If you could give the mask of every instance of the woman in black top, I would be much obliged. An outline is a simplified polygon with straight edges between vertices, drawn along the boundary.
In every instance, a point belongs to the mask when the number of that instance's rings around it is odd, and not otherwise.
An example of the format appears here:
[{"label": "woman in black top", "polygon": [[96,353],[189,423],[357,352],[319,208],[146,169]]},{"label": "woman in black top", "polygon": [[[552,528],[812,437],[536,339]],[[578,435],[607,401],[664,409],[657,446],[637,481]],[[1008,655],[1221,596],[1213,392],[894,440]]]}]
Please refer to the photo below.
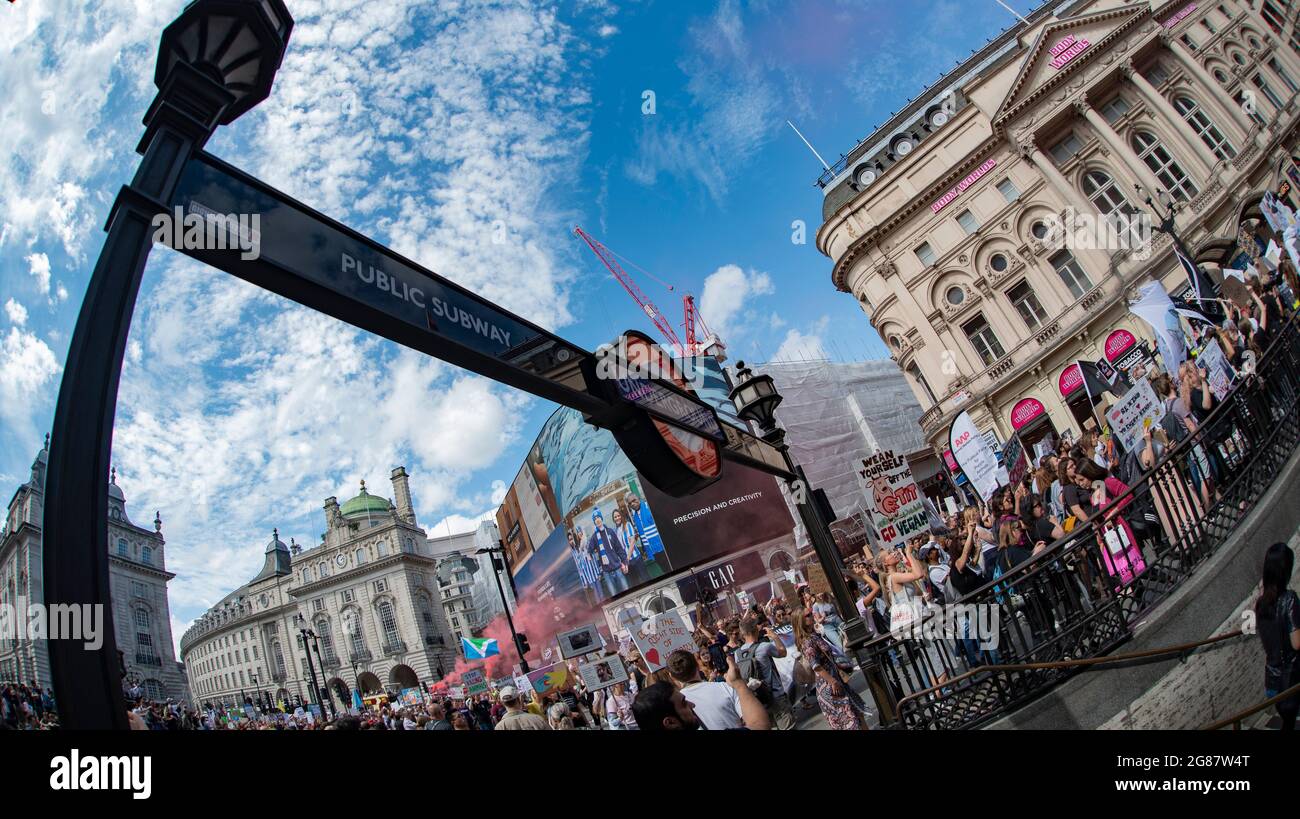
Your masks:
[{"label": "woman in black top", "polygon": [[[1294,563],[1294,555],[1286,543],[1278,542],[1269,547],[1264,562],[1261,594],[1255,606],[1258,630],[1266,655],[1265,685],[1267,698],[1272,698],[1283,691],[1300,683],[1300,603],[1295,592],[1287,589]],[[1300,709],[1300,694],[1278,703],[1277,709],[1283,720],[1283,730],[1294,730],[1297,713]]]}]

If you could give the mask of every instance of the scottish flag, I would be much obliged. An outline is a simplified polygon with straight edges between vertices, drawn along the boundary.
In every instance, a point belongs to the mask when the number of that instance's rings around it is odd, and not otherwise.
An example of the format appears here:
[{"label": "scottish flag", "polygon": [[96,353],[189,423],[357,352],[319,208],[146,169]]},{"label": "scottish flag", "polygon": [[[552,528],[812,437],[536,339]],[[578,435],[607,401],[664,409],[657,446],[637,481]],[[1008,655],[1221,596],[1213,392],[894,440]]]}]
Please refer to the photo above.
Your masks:
[{"label": "scottish flag", "polygon": [[462,645],[466,659],[483,659],[500,653],[498,643],[495,638],[484,638],[474,639],[462,637]]}]

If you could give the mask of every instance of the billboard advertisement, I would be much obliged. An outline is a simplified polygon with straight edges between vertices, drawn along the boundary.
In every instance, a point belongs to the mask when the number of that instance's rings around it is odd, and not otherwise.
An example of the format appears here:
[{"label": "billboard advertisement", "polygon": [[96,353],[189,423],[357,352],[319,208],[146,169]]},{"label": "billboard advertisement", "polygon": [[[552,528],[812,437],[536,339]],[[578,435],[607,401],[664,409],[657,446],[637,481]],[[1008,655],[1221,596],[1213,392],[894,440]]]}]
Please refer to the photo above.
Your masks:
[{"label": "billboard advertisement", "polygon": [[[529,636],[534,646],[550,642],[560,633],[594,621],[603,622],[602,604],[674,573],[733,551],[791,534],[794,524],[775,478],[735,463],[727,464],[721,480],[690,496],[675,499],[650,486],[634,468],[607,431],[588,425],[577,410],[559,409],[547,420],[496,517],[511,554],[511,568],[520,600],[537,604],[546,616],[534,618]],[[517,523],[516,541],[528,544],[527,554],[517,554],[508,537]],[[725,383],[719,373],[716,394],[725,397]]]}]

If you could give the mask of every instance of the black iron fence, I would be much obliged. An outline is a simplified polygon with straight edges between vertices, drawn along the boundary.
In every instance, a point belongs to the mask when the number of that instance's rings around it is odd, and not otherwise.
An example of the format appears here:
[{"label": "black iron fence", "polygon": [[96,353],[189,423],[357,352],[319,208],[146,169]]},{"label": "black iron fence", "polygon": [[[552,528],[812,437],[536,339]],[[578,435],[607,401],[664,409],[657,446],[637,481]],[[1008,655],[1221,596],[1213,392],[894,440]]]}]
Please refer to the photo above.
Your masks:
[{"label": "black iron fence", "polygon": [[[1279,332],[1257,364],[1255,374],[1240,380],[1193,434],[1170,448],[1151,468],[1106,507],[1039,554],[964,597],[960,603],[990,607],[981,621],[998,623],[996,647],[978,640],[979,623],[974,616],[956,620],[945,614],[946,632],[922,638],[879,637],[864,646],[885,679],[877,694],[894,700],[880,711],[897,715],[890,727],[908,729],[955,729],[979,726],[1016,709],[1079,671],[1078,665],[1007,669],[1002,667],[1104,656],[1128,639],[1142,615],[1167,599],[1226,539],[1276,477],[1300,441],[1300,325],[1294,316]],[[922,623],[937,625],[939,612],[930,611]],[[1106,534],[1123,527],[1124,540]]]}]

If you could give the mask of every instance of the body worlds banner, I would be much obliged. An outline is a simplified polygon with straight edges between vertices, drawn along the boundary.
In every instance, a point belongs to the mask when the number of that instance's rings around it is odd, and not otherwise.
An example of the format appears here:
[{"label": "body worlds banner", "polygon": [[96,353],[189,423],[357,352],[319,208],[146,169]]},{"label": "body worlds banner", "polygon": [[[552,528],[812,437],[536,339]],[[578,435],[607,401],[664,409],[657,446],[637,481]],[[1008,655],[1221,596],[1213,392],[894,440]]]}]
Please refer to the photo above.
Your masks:
[{"label": "body worlds banner", "polygon": [[988,501],[999,486],[997,458],[993,450],[981,433],[976,429],[968,411],[963,411],[954,420],[949,432],[949,445],[957,464],[983,500]]},{"label": "body worlds banner", "polygon": [[893,451],[883,450],[862,461],[858,476],[865,492],[882,547],[887,549],[900,548],[909,539],[928,530],[929,523],[920,493],[906,460],[896,456]]}]

